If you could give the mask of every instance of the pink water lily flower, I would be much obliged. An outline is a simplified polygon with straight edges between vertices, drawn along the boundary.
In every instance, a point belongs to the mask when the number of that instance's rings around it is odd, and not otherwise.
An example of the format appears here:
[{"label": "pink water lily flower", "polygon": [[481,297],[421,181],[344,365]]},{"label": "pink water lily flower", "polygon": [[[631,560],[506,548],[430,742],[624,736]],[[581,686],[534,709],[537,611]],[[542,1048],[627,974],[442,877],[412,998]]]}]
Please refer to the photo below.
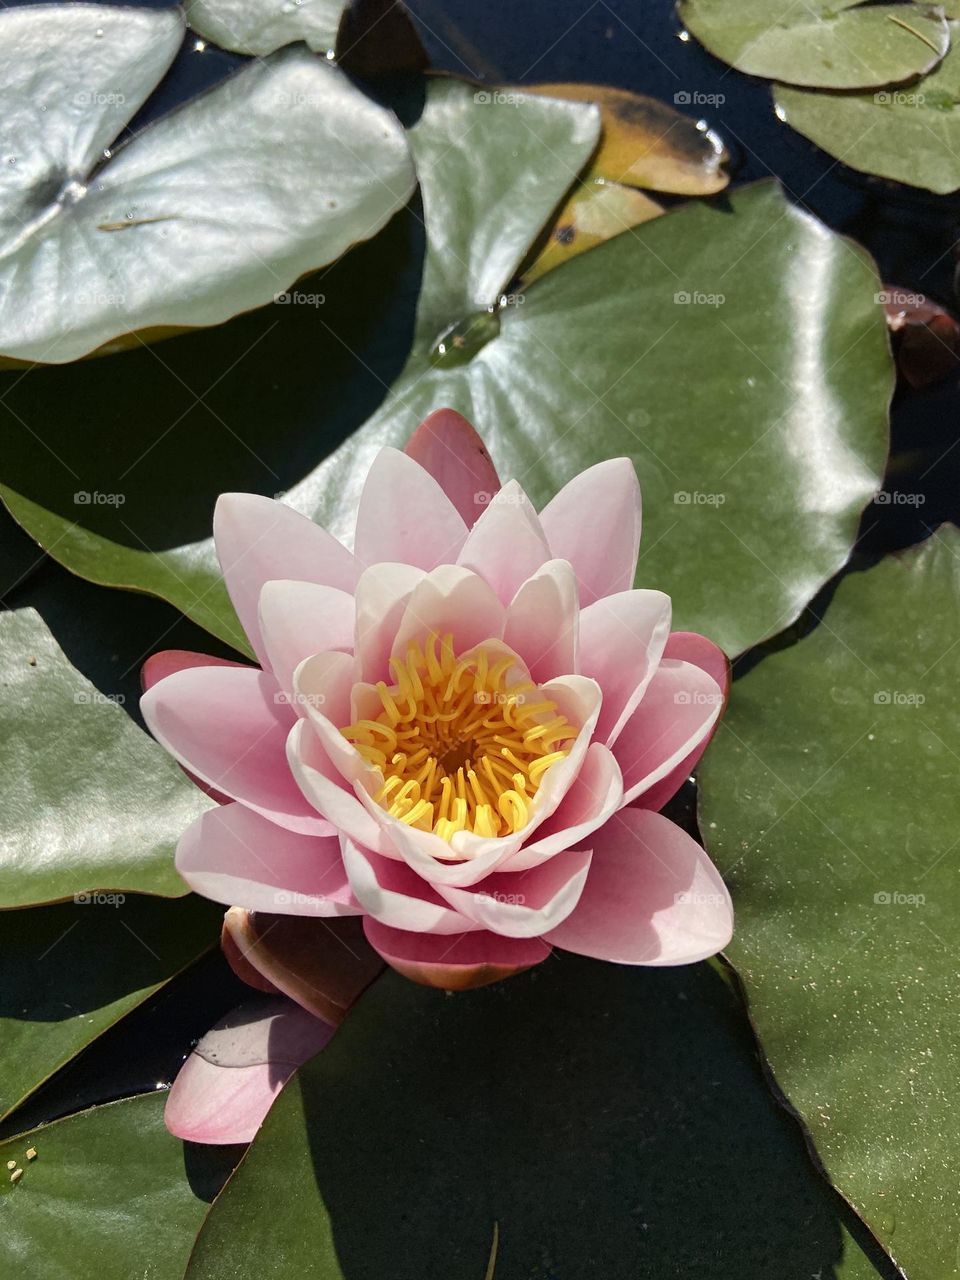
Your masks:
[{"label": "pink water lily flower", "polygon": [[[633,465],[625,458],[600,463],[575,477],[538,513],[516,480],[502,486],[477,434],[458,414],[440,409],[422,424],[403,453],[386,448],[374,459],[360,499],[353,550],[283,503],[247,494],[225,494],[218,503],[213,530],[226,586],[260,665],[249,666],[180,653],[157,655],[147,666],[142,711],[154,736],[220,802],[185,831],[176,853],[177,868],[194,891],[229,906],[224,945],[235,968],[253,984],[295,1003],[270,1007],[269,1018],[294,1019],[284,1042],[317,1046],[300,1032],[304,1010],[333,1023],[384,961],[414,980],[453,990],[483,984],[543,962],[554,947],[623,964],[680,965],[714,955],[731,937],[732,909],[723,881],[698,843],[658,811],[688,776],[719,718],[728,684],[727,660],[710,640],[671,629],[671,599],[660,591],[633,588],[640,536],[640,493]],[[233,1140],[263,1114],[258,1100],[226,1139],[214,1120],[214,1068],[201,1053],[200,1103],[174,1088],[174,1131],[203,1140]],[[330,929],[351,927],[356,972],[329,981]],[[264,1047],[258,1059],[243,1061],[271,1097],[285,1076]]]}]

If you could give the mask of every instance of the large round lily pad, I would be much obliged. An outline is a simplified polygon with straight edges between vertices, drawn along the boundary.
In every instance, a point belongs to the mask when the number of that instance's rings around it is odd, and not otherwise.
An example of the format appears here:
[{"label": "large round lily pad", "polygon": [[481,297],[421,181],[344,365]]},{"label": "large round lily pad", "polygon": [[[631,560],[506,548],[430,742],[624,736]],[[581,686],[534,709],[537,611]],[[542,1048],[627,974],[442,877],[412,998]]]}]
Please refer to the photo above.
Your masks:
[{"label": "large round lily pad", "polygon": [[0,169],[0,355],[56,363],[76,359],[124,333],[151,328],[211,325],[271,300],[301,275],[340,256],[350,245],[373,235],[410,196],[415,181],[404,134],[394,116],[356,89],[342,72],[300,46],[250,64],[213,90],[113,147],[115,140],[166,71],[182,41],[183,21],[179,11],[155,11],[82,4],[8,8],[0,16],[0,112],[4,119],[4,152]]},{"label": "large round lily pad", "polygon": [[[378,413],[286,498],[343,537],[351,536],[353,512],[368,465],[383,443],[402,444],[422,416],[440,404],[456,408],[478,425],[503,476],[515,476],[542,505],[579,469],[621,453],[634,458],[644,496],[644,534],[637,582],[672,594],[675,624],[708,633],[732,655],[783,628],[846,559],[862,509],[879,484],[885,458],[891,370],[874,269],[864,255],[785,201],[777,186],[762,184],[733,194],[728,212],[694,204],[619,235],[547,275],[490,319],[483,344],[470,351],[476,328],[428,331]],[[449,249],[438,231],[433,252],[444,262]],[[440,315],[436,294],[420,306]],[[459,331],[467,350],[455,347]]]},{"label": "large round lily pad", "polygon": [[914,549],[844,578],[818,627],[791,647],[770,654],[733,687],[732,703],[700,768],[701,830],[733,894],[738,923],[729,952],[745,983],[764,1052],[791,1104],[802,1114],[833,1182],[852,1202],[911,1277],[954,1275],[958,1249],[952,1224],[960,1213],[960,1096],[956,1066],[960,1049],[960,1002],[956,970],[956,922],[960,904],[960,792],[960,718],[956,694],[960,673],[960,531],[950,525]]},{"label": "large round lily pad", "polygon": [[328,1046],[290,1082],[204,1224],[186,1272],[187,1280],[279,1280],[293,1272],[324,1280],[390,1276],[390,1280],[448,1280],[483,1276],[496,1233],[496,1279],[603,1276],[603,1280],[680,1275],[705,1280],[768,1280],[776,1274],[866,1280],[877,1273],[842,1224],[839,1200],[811,1167],[794,1123],[765,1091],[739,1001],[711,966],[650,972],[566,957],[494,988],[453,996],[415,986],[390,973],[367,992]]}]

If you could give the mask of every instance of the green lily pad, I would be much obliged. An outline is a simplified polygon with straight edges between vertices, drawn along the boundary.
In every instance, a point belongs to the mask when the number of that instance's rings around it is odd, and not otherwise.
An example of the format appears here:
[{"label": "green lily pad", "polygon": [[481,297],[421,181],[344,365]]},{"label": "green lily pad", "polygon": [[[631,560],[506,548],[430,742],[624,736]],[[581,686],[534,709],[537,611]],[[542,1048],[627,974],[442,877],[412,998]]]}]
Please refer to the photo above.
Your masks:
[{"label": "green lily pad", "polygon": [[6,124],[0,186],[0,294],[4,301],[0,355],[55,364],[76,359],[125,334],[140,330],[212,325],[271,300],[305,272],[338,258],[350,245],[374,235],[410,196],[415,181],[404,133],[394,116],[358,91],[341,71],[299,47],[250,64],[230,79],[117,146],[111,145],[167,70],[182,41],[183,21],[179,10],[157,11],[71,4],[7,8],[0,16],[0,108]]},{"label": "green lily pad", "polygon": [[722,1280],[768,1280],[771,1275],[867,1277],[877,1273],[841,1224],[840,1201],[811,1166],[794,1123],[771,1099],[762,1081],[741,1006],[721,977],[707,965],[652,973],[566,957],[493,988],[453,996],[415,986],[390,973],[365,994],[328,1047],[301,1070],[275,1104],[242,1164],[211,1210],[187,1268],[186,1280],[272,1280],[298,1272],[322,1280],[390,1276],[392,1280],[483,1276],[497,1228],[497,1277],[603,1276],[605,1280],[674,1275]]},{"label": "green lily pad", "polygon": [[[578,470],[622,453],[635,459],[644,493],[646,525],[638,581],[673,595],[676,626],[706,631],[732,655],[784,628],[846,560],[861,512],[879,486],[886,455],[886,412],[894,378],[874,267],[866,255],[789,203],[772,183],[738,190],[723,210],[695,203],[609,240],[514,293],[509,281],[596,141],[596,114],[590,106],[483,91],[450,80],[431,83],[425,113],[410,136],[421,178],[427,234],[423,279],[409,360],[384,396],[384,380],[369,372],[373,356],[351,343],[342,383],[298,392],[295,425],[315,441],[318,424],[333,418],[350,434],[339,450],[288,490],[284,499],[350,541],[359,491],[373,456],[383,444],[401,445],[429,410],[448,404],[476,422],[503,476],[516,476],[541,506]],[[76,477],[38,462],[36,441],[11,415],[8,452],[0,471],[10,488],[2,496],[16,518],[69,568],[90,572],[90,544],[70,497]],[[138,523],[181,498],[184,452],[173,437],[162,465],[160,448],[150,453],[149,488],[117,514],[103,505],[90,512],[101,536],[125,543]],[[218,575],[211,543],[196,542],[181,582],[164,577],[162,594],[205,626]],[[81,446],[62,433],[55,447],[90,487],[126,489],[129,463],[119,463],[114,481],[102,450],[93,471],[88,433]],[[98,544],[97,581],[156,589],[158,574],[137,582],[128,554]],[[218,405],[218,416],[247,441],[250,387],[240,381]],[[355,403],[357,381],[363,374],[381,406],[359,431],[340,406]],[[27,384],[10,398],[23,418],[38,420]]]},{"label": "green lily pad", "polygon": [[225,49],[261,58],[293,42],[303,41],[314,51],[325,53],[334,49],[340,22],[347,0],[187,0],[185,8],[188,25],[197,33]]},{"label": "green lily pad", "polygon": [[122,890],[180,897],[188,891],[173,866],[173,849],[184,827],[212,804],[153,741],[133,723],[116,700],[104,695],[72,667],[35,610],[26,609],[0,614],[0,807],[4,824],[0,840],[0,908],[56,901],[94,890]]},{"label": "green lily pad", "polygon": [[82,901],[0,913],[4,981],[0,987],[0,1117],[9,1113],[56,1071],[218,940],[221,909],[194,896],[171,902],[120,893],[82,894]]},{"label": "green lily pad", "polygon": [[423,196],[427,243],[416,325],[417,343],[431,345],[443,328],[496,305],[535,239],[597,146],[601,135],[601,114],[595,105],[542,98],[522,91],[485,90],[447,78],[428,81],[425,110],[409,135]]},{"label": "green lily pad", "polygon": [[712,53],[745,73],[819,89],[855,89],[895,84],[928,72],[938,64],[950,46],[950,34],[941,8],[923,4],[864,4],[857,0],[819,0],[799,4],[792,0],[678,0],[678,14],[687,29]]},{"label": "green lily pad", "polygon": [[826,95],[778,85],[774,88],[777,113],[781,119],[849,167],[945,195],[960,187],[960,22],[950,23],[953,41],[950,51],[936,70],[921,81],[899,89],[891,87],[875,93]]},{"label": "green lily pad", "polygon": [[738,922],[729,954],[743,978],[763,1048],[781,1088],[804,1119],[831,1178],[911,1276],[948,1276],[957,1268],[956,1236],[944,1227],[960,1214],[960,1095],[956,1067],[960,1044],[960,998],[956,981],[955,936],[960,893],[958,769],[960,736],[956,691],[960,674],[960,530],[945,526],[921,546],[843,578],[821,624],[792,647],[768,655],[734,686],[731,704],[700,769],[701,830],[733,894]]},{"label": "green lily pad", "polygon": [[[164,1096],[150,1095],[111,1103],[49,1124],[0,1144],[0,1222],[2,1226],[1,1254],[7,1274],[29,1276],[33,1280],[92,1280],[97,1276],[142,1280],[179,1280],[194,1237],[209,1206],[191,1187],[181,1143],[165,1132],[162,1117]],[[21,1172],[11,1184],[10,1159]]]},{"label": "green lily pad", "polygon": [[[199,625],[249,658],[254,656],[231,603],[220,573],[211,538],[157,552],[124,545],[83,526],[76,517],[67,519],[0,484],[0,498],[17,521],[49,554],[77,575],[99,585],[142,591],[169,601]],[[77,516],[84,514],[101,498],[118,497],[125,501],[126,495],[103,494],[96,490],[80,490],[73,494]],[[101,453],[96,460],[97,468],[103,468],[106,459]],[[119,532],[123,531],[122,521],[118,518]]]},{"label": "green lily pad", "polygon": [[579,468],[622,453],[634,458],[643,490],[645,530],[637,581],[673,595],[675,625],[706,632],[731,655],[782,629],[847,558],[861,510],[878,486],[885,456],[891,369],[874,268],[864,256],[788,203],[773,184],[759,184],[732,194],[729,213],[693,204],[614,238],[549,274],[487,319],[480,338],[466,325],[458,351],[456,329],[415,353],[378,414],[288,495],[287,500],[345,538],[367,467],[382,443],[400,444],[430,408],[449,404],[477,424],[503,476],[518,477],[538,504],[544,504]]}]

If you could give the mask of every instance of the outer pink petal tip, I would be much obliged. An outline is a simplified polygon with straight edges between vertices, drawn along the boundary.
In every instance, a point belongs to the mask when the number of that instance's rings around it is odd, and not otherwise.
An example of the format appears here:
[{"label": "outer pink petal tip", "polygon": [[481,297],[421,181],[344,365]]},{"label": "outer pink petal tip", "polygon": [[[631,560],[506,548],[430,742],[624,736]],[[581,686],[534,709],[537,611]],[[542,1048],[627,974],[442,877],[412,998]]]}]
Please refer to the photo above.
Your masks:
[{"label": "outer pink petal tip", "polygon": [[273,1101],[294,1070],[325,1047],[336,1029],[282,997],[264,997],[247,1002],[223,1019],[201,1039],[179,1073],[168,1096],[163,1119],[169,1132],[182,1140],[208,1144],[246,1143],[254,1137]]},{"label": "outer pink petal tip", "polygon": [[586,886],[576,908],[561,925],[546,935],[546,940],[559,948],[620,964],[664,966],[694,963],[718,953],[731,939],[734,911],[723,881],[702,847],[680,828],[658,813],[628,808],[612,818],[593,838],[594,856]]},{"label": "outer pink petal tip", "polygon": [[389,965],[406,977],[420,984],[451,991],[461,991],[489,985],[539,964],[549,956],[551,949],[544,940],[537,938],[509,938],[483,931],[450,936],[409,932],[387,926],[367,916],[364,923],[367,940]]},{"label": "outer pink petal tip", "polygon": [[411,436],[404,451],[424,468],[440,485],[468,527],[472,527],[501,486],[495,467],[481,438],[469,421],[453,409],[441,408],[429,414]]},{"label": "outer pink petal tip", "polygon": [[[700,634],[689,632],[673,632],[668,638],[663,656],[667,659],[680,660],[698,667],[713,679],[720,688],[725,709],[729,698],[731,683],[731,664],[725,653],[712,641]],[[707,736],[665,777],[644,793],[637,802],[641,807],[658,811],[676,794],[693,771],[710,742],[718,724],[718,719]]]}]

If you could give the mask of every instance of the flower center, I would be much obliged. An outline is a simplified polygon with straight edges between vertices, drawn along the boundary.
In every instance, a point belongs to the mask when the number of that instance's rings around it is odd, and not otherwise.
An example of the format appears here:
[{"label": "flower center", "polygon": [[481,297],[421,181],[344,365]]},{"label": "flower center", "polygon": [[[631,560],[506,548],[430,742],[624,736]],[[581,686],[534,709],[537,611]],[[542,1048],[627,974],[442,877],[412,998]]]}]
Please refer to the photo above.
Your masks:
[{"label": "flower center", "polygon": [[411,641],[405,659],[389,659],[396,684],[376,683],[382,710],[375,718],[363,719],[340,730],[368,763],[382,770],[384,781],[374,798],[394,817],[448,841],[461,830],[487,837],[505,836],[522,828],[529,820],[531,804],[547,769],[568,754],[577,731],[532,682],[508,683],[515,670],[515,658],[478,649],[459,659],[454,653],[452,635],[429,635],[423,646]]}]

